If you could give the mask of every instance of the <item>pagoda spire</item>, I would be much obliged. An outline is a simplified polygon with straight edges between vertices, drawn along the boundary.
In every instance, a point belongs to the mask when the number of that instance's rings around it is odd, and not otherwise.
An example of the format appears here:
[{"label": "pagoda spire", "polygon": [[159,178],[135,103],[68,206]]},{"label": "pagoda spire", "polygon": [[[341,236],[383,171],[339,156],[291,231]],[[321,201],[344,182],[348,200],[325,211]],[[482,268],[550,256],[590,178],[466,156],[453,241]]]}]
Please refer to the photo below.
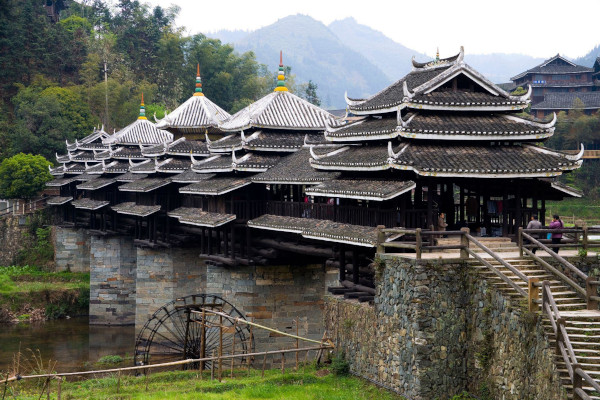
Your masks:
[{"label": "pagoda spire", "polygon": [[436,52],[436,59],[434,60],[438,61],[440,60],[439,51],[439,47],[438,45]]},{"label": "pagoda spire", "polygon": [[194,96],[204,96],[203,92],[202,91],[202,86],[200,73],[199,64],[198,62],[197,67],[197,72],[195,88]]},{"label": "pagoda spire", "polygon": [[280,51],[280,61],[278,74],[277,79],[277,85],[275,89],[273,90],[276,92],[283,92],[288,91],[288,89],[285,85],[285,79],[284,68],[282,60],[282,51]]},{"label": "pagoda spire", "polygon": [[141,100],[140,111],[138,119],[140,120],[144,120],[148,119],[146,118],[144,102],[143,91],[141,95]]}]

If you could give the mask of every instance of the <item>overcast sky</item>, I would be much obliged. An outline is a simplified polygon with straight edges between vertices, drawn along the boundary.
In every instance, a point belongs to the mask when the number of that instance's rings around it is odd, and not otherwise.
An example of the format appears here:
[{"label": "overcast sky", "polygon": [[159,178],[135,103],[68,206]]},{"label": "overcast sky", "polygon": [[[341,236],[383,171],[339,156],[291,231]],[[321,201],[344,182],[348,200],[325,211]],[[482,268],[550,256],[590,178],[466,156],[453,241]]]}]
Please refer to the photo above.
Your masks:
[{"label": "overcast sky", "polygon": [[348,17],[354,17],[358,22],[380,31],[397,42],[415,50],[433,55],[438,45],[442,56],[454,55],[463,44],[467,53],[478,54],[499,52],[506,53],[520,53],[538,57],[549,57],[559,53],[574,58],[584,55],[600,42],[600,30],[598,26],[600,14],[600,0],[504,0],[500,1],[472,0],[423,0],[419,1],[347,0],[343,1],[315,0],[274,1],[252,0],[140,0],[165,7],[171,4],[178,5],[181,9],[178,20],[178,25],[187,27],[188,33],[212,32],[222,29],[253,30],[271,24],[279,19],[292,14],[306,14],[326,24]]}]

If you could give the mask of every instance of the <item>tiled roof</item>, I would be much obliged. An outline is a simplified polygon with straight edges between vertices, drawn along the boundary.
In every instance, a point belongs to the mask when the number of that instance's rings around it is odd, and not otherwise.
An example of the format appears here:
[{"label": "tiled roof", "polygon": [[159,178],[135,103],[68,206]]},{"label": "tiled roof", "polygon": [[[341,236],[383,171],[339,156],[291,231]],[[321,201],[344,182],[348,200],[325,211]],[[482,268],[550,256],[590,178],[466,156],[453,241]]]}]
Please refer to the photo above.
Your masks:
[{"label": "tiled roof", "polygon": [[272,184],[316,184],[327,180],[336,178],[340,173],[334,172],[318,171],[311,167],[309,161],[310,157],[310,153],[308,149],[302,149],[294,153],[285,157],[276,165],[265,172],[256,175],[251,178],[253,182]]},{"label": "tiled roof", "polygon": [[146,193],[167,185],[172,181],[167,178],[145,178],[126,183],[120,186],[119,187],[119,191],[137,192],[141,192]]},{"label": "tiled roof", "polygon": [[405,81],[409,90],[411,90],[423,84],[437,76],[448,69],[450,65],[440,68],[420,70],[414,70],[396,82],[374,95],[358,104],[349,104],[349,109],[353,111],[361,111],[373,109],[387,108],[396,106],[402,103],[404,96],[403,86]]},{"label": "tiled roof", "polygon": [[117,182],[117,180],[112,178],[100,178],[96,179],[93,179],[77,185],[77,189],[84,190],[89,190],[91,191],[99,189],[107,186]]},{"label": "tiled roof", "polygon": [[200,173],[221,172],[229,172],[233,171],[232,160],[231,156],[227,155],[214,155],[200,161],[193,161],[191,168],[192,170]]},{"label": "tiled roof", "polygon": [[557,55],[530,69],[511,78],[511,80],[515,80],[525,76],[528,74],[554,74],[577,73],[594,72],[593,68],[577,65],[557,54]]},{"label": "tiled roof", "polygon": [[115,180],[118,182],[130,182],[145,178],[147,177],[147,175],[141,174],[136,174],[131,172],[127,172],[123,174],[116,177],[115,176]]},{"label": "tiled roof", "polygon": [[95,128],[91,134],[81,139],[76,140],[75,143],[69,144],[67,141],[67,150],[72,151],[78,149],[86,149],[88,150],[102,148],[105,146],[101,143],[101,140],[106,138],[110,135],[104,131],[103,128],[99,130]]},{"label": "tiled roof", "polygon": [[398,134],[402,137],[420,139],[444,139],[455,140],[459,139],[480,140],[530,139],[540,139],[551,136],[554,130],[554,120],[536,122],[523,118],[505,114],[479,113],[450,113],[438,112],[436,113],[422,113],[410,114],[405,117],[406,122],[398,128]]},{"label": "tiled roof", "polygon": [[170,173],[180,173],[185,171],[189,169],[191,164],[190,157],[184,158],[170,158],[158,163],[156,169],[157,172]]},{"label": "tiled roof", "polygon": [[106,144],[125,144],[136,145],[140,144],[145,145],[158,144],[173,141],[173,135],[170,133],[156,128],[155,124],[145,119],[137,119],[136,121],[102,141]]},{"label": "tiled roof", "polygon": [[156,124],[157,128],[162,129],[194,129],[199,131],[211,127],[216,128],[220,124],[224,122],[232,116],[228,113],[211,101],[205,96],[193,96],[186,101],[165,117]]},{"label": "tiled roof", "polygon": [[305,135],[300,132],[281,131],[262,130],[254,132],[251,136],[245,136],[246,141],[243,141],[243,148],[248,150],[261,151],[292,152],[301,148],[304,143]]},{"label": "tiled roof", "polygon": [[347,124],[339,128],[328,128],[324,135],[325,138],[333,142],[340,141],[367,140],[376,140],[395,137],[399,134],[396,131],[398,124],[396,117],[373,117],[369,116],[361,120]]},{"label": "tiled roof", "polygon": [[167,154],[172,155],[189,155],[190,153],[196,156],[207,156],[210,154],[207,147],[206,143],[198,140],[183,140],[181,141],[176,141],[177,143],[174,142],[168,145]]},{"label": "tiled roof", "polygon": [[584,109],[589,109],[593,110],[600,109],[600,92],[579,93],[573,92],[575,93],[556,93],[546,94],[543,101],[532,106],[531,110],[564,110],[573,109],[576,99],[582,100]]},{"label": "tiled roof", "polygon": [[317,154],[317,159],[312,158],[311,163],[315,168],[329,170],[381,170],[391,168],[413,171],[421,176],[486,177],[540,177],[561,175],[562,172],[579,168],[582,161],[578,157],[569,155],[532,145],[491,145],[433,144],[418,142],[401,145],[391,150],[381,146],[364,147],[350,146],[346,151],[326,156]]},{"label": "tiled roof", "polygon": [[190,194],[207,195],[218,196],[251,184],[251,180],[247,178],[227,177],[216,177],[214,178],[191,184],[183,187],[179,189],[179,192],[183,194]]},{"label": "tiled roof", "polygon": [[151,160],[146,160],[148,161],[143,161],[138,163],[134,163],[130,166],[129,171],[135,174],[151,174],[156,172],[156,166],[155,162]]},{"label": "tiled roof", "polygon": [[85,182],[90,180],[99,178],[100,175],[96,174],[95,175],[93,174],[83,173],[81,174],[80,174],[75,177],[77,181]]},{"label": "tiled roof", "polygon": [[168,143],[162,143],[160,144],[154,145],[143,147],[142,146],[141,152],[143,156],[148,157],[154,157],[161,156],[165,154],[166,154],[167,144]]},{"label": "tiled roof", "polygon": [[257,153],[250,153],[237,159],[234,153],[233,169],[237,171],[254,172],[262,172],[266,171],[276,165],[280,161],[281,157],[278,155],[265,154]]},{"label": "tiled roof", "polygon": [[205,180],[210,179],[216,176],[215,174],[200,173],[194,172],[191,168],[174,176],[170,179],[175,183],[193,183],[200,182]]},{"label": "tiled roof", "polygon": [[90,151],[78,151],[76,152],[69,152],[65,155],[57,155],[56,158],[59,163],[76,162],[94,161],[94,154]]},{"label": "tiled roof", "polygon": [[102,169],[104,173],[111,174],[122,174],[128,171],[130,167],[129,163],[125,161],[114,161],[109,163],[105,163],[105,165]]},{"label": "tiled roof", "polygon": [[110,202],[108,201],[94,200],[86,198],[82,198],[84,199],[73,200],[71,203],[75,208],[79,209],[92,210],[97,210],[110,204]]},{"label": "tiled roof", "polygon": [[515,107],[515,109],[520,109],[527,105],[528,101],[520,101],[500,96],[496,96],[490,93],[480,92],[475,92],[462,90],[455,91],[436,91],[429,93],[416,95],[410,100],[410,104],[414,107],[418,108],[425,105],[434,106],[454,107],[477,106],[494,106]]},{"label": "tiled roof", "polygon": [[242,145],[241,136],[239,133],[235,133],[214,141],[207,141],[207,147],[210,153],[230,153],[233,151],[242,149]]},{"label": "tiled roof", "polygon": [[416,186],[415,182],[411,181],[383,180],[365,179],[335,179],[310,187],[306,189],[306,194],[316,196],[348,198],[380,201],[392,199],[406,192],[411,190]]},{"label": "tiled roof", "polygon": [[221,129],[228,131],[238,131],[247,129],[251,127],[262,128],[306,130],[323,130],[328,122],[332,125],[336,123],[333,116],[324,110],[289,92],[272,92],[233,115],[229,120],[221,125]]},{"label": "tiled roof", "polygon": [[111,157],[115,159],[145,159],[139,146],[123,146],[111,152]]},{"label": "tiled roof", "polygon": [[207,212],[197,208],[193,208],[181,207],[167,213],[169,217],[177,218],[180,223],[198,226],[211,227],[216,227],[221,226],[236,219],[236,214],[227,214]]},{"label": "tiled roof", "polygon": [[80,173],[87,172],[86,164],[82,163],[71,163],[73,164],[69,164],[65,165],[64,173]]},{"label": "tiled roof", "polygon": [[51,197],[46,200],[46,205],[56,206],[65,204],[71,201],[74,198],[71,196],[66,197],[54,196],[56,197]]},{"label": "tiled roof", "polygon": [[132,215],[142,217],[147,217],[161,210],[161,205],[148,206],[138,205],[134,202],[125,202],[111,207],[111,209],[119,214]]},{"label": "tiled roof", "polygon": [[77,177],[65,177],[67,178],[63,178],[55,179],[46,183],[46,186],[51,187],[58,187],[62,186],[67,185],[78,180]]},{"label": "tiled roof", "polygon": [[333,221],[291,217],[277,216],[267,214],[247,222],[249,227],[270,230],[297,233],[301,234],[305,238],[370,247],[375,247],[377,244],[377,236],[378,232],[377,228],[346,224],[337,223]]}]

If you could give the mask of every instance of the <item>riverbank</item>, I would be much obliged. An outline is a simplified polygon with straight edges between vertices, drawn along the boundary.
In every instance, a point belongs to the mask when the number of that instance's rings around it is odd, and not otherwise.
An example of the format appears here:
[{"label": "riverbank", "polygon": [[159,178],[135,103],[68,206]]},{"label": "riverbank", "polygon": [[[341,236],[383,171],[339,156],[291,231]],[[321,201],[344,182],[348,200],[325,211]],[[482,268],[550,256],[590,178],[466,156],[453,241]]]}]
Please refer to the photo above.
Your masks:
[{"label": "riverbank", "polygon": [[23,266],[12,266],[8,267],[0,267],[0,323],[32,322],[50,319],[56,319],[88,314],[89,306],[89,273],[57,272],[48,272],[39,267]]},{"label": "riverbank", "polygon": [[[223,399],[291,399],[295,400],[308,399],[336,400],[347,399],[370,400],[401,400],[405,398],[385,390],[359,378],[348,376],[336,376],[326,369],[317,370],[310,365],[295,372],[289,370],[283,375],[280,370],[267,370],[263,379],[260,370],[236,371],[234,378],[229,378],[229,370],[222,382],[210,379],[210,372],[206,372],[201,375],[196,371],[180,371],[151,374],[148,378],[141,376],[118,376],[74,382],[63,382],[61,386],[62,399],[114,399],[118,398],[131,399]],[[39,399],[43,381],[36,384],[16,383],[9,389],[21,399]],[[57,389],[57,381],[52,381],[50,391],[50,399],[56,399]]]}]

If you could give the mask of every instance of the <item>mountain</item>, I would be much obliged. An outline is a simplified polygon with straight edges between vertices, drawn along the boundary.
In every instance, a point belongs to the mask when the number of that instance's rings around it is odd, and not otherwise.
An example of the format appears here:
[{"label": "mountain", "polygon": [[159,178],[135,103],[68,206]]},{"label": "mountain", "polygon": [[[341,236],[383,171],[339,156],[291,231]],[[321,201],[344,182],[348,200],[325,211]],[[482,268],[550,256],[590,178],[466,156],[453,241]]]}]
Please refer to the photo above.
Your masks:
[{"label": "mountain", "polygon": [[240,30],[222,30],[215,32],[206,34],[206,36],[213,38],[219,39],[224,44],[234,44],[250,33],[250,31]]},{"label": "mountain", "polygon": [[417,59],[427,60],[432,58],[393,41],[382,33],[362,24],[357,23],[352,17],[332,22],[328,27],[345,45],[361,54],[384,72],[391,81],[395,81],[410,72],[412,67],[411,59],[414,55]]},{"label": "mountain", "polygon": [[[265,64],[273,71],[277,69],[279,51],[283,49],[284,64],[292,67],[292,73],[296,75],[297,82],[307,82],[311,80],[318,85],[318,94],[322,101],[322,105],[327,108],[345,108],[344,91],[354,97],[363,97],[375,93],[392,82],[390,78],[360,53],[347,46],[324,24],[306,15],[294,15],[283,18],[272,24],[252,32],[232,42],[238,52],[254,51],[258,61]],[[228,35],[217,31],[212,37],[224,38]]]},{"label": "mountain", "polygon": [[519,54],[515,54],[495,53],[482,55],[474,54],[470,54],[466,51],[465,56],[465,62],[481,73],[493,82],[498,83],[510,82],[510,78],[519,74],[543,62],[545,58],[535,58],[527,55]]},{"label": "mountain", "polygon": [[586,66],[592,68],[594,64],[597,57],[600,57],[600,45],[595,46],[590,52],[583,56],[572,61],[576,63],[576,64]]}]

